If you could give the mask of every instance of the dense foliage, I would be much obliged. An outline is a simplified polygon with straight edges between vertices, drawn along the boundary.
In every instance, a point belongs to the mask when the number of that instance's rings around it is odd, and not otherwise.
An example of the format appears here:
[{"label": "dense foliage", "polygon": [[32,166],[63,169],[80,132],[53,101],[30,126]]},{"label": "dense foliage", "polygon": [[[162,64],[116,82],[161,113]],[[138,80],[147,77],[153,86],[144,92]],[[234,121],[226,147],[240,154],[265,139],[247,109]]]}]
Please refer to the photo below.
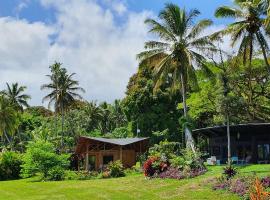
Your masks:
[{"label": "dense foliage", "polygon": [[56,180],[61,179],[64,173],[64,169],[66,169],[69,163],[68,159],[69,155],[58,155],[55,151],[55,149],[51,143],[43,141],[36,141],[38,142],[33,142],[28,144],[26,152],[24,155],[23,159],[22,172],[22,177],[30,177],[39,173],[41,174],[43,179]]},{"label": "dense foliage", "polygon": [[194,177],[205,173],[206,169],[201,159],[201,155],[199,151],[194,152],[187,148],[180,150],[179,144],[173,142],[169,142],[165,141],[166,142],[160,142],[160,144],[150,148],[149,153],[150,154],[148,158],[144,163],[143,167],[145,177],[149,177],[170,178],[179,179],[190,177]]},{"label": "dense foliage", "polygon": [[15,152],[7,151],[6,152],[0,153],[0,179],[1,181],[4,180],[18,179],[20,176],[21,167],[22,161],[21,155]]}]

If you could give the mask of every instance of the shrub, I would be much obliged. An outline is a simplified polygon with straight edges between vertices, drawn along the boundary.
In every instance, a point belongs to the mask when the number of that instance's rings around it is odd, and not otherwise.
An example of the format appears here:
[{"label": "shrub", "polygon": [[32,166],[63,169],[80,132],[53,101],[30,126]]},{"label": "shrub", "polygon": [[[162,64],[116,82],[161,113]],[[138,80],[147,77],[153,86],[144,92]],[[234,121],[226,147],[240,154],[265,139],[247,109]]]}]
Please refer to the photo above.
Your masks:
[{"label": "shrub", "polygon": [[125,176],[124,169],[122,164],[120,160],[116,160],[118,161],[112,162],[109,163],[107,168],[109,173],[110,177],[121,177]]},{"label": "shrub", "polygon": [[186,163],[184,158],[180,156],[174,156],[173,158],[168,161],[171,163],[171,167],[172,166],[179,169],[183,169]]},{"label": "shrub", "polygon": [[202,155],[200,151],[198,150],[197,149],[195,154],[191,149],[187,148],[181,151],[182,156],[185,161],[184,163],[186,167],[187,165],[191,170],[198,169],[206,169],[203,163],[203,160],[201,158]]},{"label": "shrub", "polygon": [[79,177],[76,171],[67,170],[65,173],[65,180],[79,180]]},{"label": "shrub", "polygon": [[20,174],[21,166],[22,162],[21,155],[15,152],[9,151],[5,151],[7,152],[0,153],[0,180],[5,180],[18,179]]},{"label": "shrub", "polygon": [[231,179],[233,177],[237,174],[237,169],[232,166],[227,166],[222,170],[224,170],[223,173],[226,177],[227,179]]},{"label": "shrub", "polygon": [[65,180],[88,180],[97,178],[99,174],[96,172],[81,171],[75,172],[77,171],[65,171]]},{"label": "shrub", "polygon": [[49,177],[49,171],[51,171],[50,173],[56,173],[56,171],[61,172],[60,168],[65,169],[68,165],[69,164],[68,159],[69,155],[59,155],[55,153],[54,149],[52,144],[47,142],[41,141],[39,141],[34,143],[30,143],[27,147],[26,153],[25,154],[23,158],[23,163],[21,173],[22,177],[30,177],[36,174],[37,173],[41,173],[43,179],[47,179]]},{"label": "shrub", "polygon": [[57,166],[55,167],[54,167],[48,171],[48,172],[47,180],[53,181],[57,181],[64,180],[65,176],[65,169],[64,171],[63,167]]},{"label": "shrub", "polygon": [[148,177],[152,177],[155,173],[157,169],[155,167],[153,164],[157,159],[158,161],[158,157],[149,157],[145,162],[143,166],[144,174],[144,175]]},{"label": "shrub", "polygon": [[174,157],[175,155],[179,155],[180,153],[180,143],[174,142],[162,141],[158,144],[155,144],[154,146],[149,149],[149,155],[155,157],[163,157],[169,160],[170,159]]}]

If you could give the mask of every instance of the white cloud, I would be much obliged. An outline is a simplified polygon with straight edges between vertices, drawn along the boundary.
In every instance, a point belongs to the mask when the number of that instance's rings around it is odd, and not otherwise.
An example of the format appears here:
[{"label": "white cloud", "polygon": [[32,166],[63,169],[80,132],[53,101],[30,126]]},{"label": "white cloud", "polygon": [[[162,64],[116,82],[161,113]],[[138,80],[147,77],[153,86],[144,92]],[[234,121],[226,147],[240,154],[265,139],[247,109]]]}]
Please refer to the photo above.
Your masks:
[{"label": "white cloud", "polygon": [[[122,98],[124,94],[129,77],[135,72],[137,67],[136,54],[143,49],[144,41],[147,40],[147,28],[143,23],[145,18],[151,14],[147,12],[136,13],[126,10],[125,4],[120,1],[113,1],[117,3],[106,8],[101,7],[95,0],[41,0],[42,5],[49,7],[53,7],[56,11],[56,21],[54,24],[46,25],[40,22],[34,23],[30,23],[25,20],[17,20],[9,18],[0,18],[0,89],[4,87],[4,82],[13,82],[17,81],[28,86],[32,99],[31,103],[35,105],[40,104],[45,92],[40,90],[40,85],[47,81],[45,74],[49,73],[48,66],[56,60],[62,62],[69,71],[77,73],[76,77],[80,82],[81,86],[85,88],[87,92],[84,96],[87,100],[111,101],[117,98]],[[115,14],[122,15],[125,20],[122,24],[116,23]],[[53,44],[49,37],[54,33],[54,39]]]}]

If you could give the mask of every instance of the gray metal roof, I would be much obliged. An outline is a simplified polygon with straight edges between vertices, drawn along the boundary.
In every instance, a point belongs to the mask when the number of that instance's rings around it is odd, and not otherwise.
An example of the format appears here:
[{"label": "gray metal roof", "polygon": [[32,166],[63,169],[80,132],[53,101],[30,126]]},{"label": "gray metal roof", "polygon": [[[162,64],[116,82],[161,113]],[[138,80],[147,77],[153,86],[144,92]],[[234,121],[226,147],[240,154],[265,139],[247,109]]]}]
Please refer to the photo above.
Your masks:
[{"label": "gray metal roof", "polygon": [[113,139],[103,138],[91,137],[81,136],[84,138],[93,140],[97,141],[102,142],[113,144],[123,146],[134,143],[149,139],[150,138],[129,138]]},{"label": "gray metal roof", "polygon": [[[231,131],[237,131],[241,130],[250,131],[262,129],[267,129],[268,131],[270,127],[270,123],[248,123],[246,124],[238,124],[230,125],[230,126]],[[222,126],[218,126],[208,127],[206,128],[194,129],[192,132],[196,134],[199,133],[203,133],[210,132],[208,133],[218,132],[222,132],[226,131],[226,125],[220,125]]]}]

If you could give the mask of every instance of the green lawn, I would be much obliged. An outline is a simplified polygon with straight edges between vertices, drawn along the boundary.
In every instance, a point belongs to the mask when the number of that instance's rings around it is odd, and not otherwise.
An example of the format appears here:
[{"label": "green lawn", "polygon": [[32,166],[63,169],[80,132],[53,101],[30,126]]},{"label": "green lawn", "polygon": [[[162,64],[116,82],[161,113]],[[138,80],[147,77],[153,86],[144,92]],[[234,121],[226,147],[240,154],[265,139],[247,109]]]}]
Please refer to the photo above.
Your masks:
[{"label": "green lawn", "polygon": [[[122,178],[108,179],[102,179],[83,181],[42,182],[34,182],[30,179],[0,182],[0,199],[7,200],[42,200],[40,199],[52,200],[56,199],[63,200],[67,199],[72,200],[114,199],[117,200],[132,199],[136,200],[165,199],[202,200],[211,199],[232,200],[240,199],[235,195],[233,195],[225,191],[213,191],[211,188],[211,178],[221,175],[222,167],[210,167],[208,172],[204,175],[192,179],[182,180],[161,180],[159,179],[147,180],[141,175],[133,175]],[[270,165],[251,165],[240,169],[241,174],[247,174],[255,172],[260,176],[270,175]]]}]

